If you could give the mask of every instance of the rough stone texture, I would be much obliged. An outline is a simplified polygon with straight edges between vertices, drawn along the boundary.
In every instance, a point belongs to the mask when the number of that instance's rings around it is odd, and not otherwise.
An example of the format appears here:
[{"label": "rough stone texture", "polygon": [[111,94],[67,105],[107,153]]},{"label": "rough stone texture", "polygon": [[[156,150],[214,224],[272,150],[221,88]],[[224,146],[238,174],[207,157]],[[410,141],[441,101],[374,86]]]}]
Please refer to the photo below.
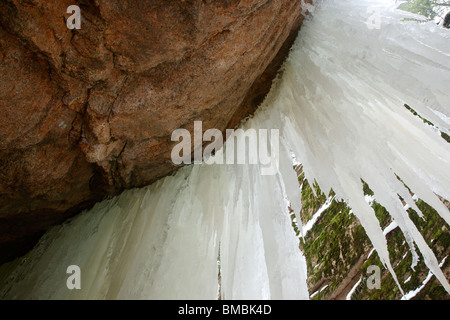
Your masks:
[{"label": "rough stone texture", "polygon": [[[297,33],[303,17],[300,0],[227,0],[219,1],[199,0],[155,1],[111,0],[80,1],[68,0],[1,0],[0,6],[0,249],[12,240],[23,241],[28,237],[34,238],[48,226],[61,221],[105,196],[112,195],[126,188],[144,186],[174,171],[170,156],[173,144],[170,140],[171,133],[178,128],[186,128],[192,131],[194,120],[203,120],[203,129],[234,127],[261,102]],[[67,7],[74,4],[80,5],[82,18],[80,30],[70,30],[66,27]]]}]

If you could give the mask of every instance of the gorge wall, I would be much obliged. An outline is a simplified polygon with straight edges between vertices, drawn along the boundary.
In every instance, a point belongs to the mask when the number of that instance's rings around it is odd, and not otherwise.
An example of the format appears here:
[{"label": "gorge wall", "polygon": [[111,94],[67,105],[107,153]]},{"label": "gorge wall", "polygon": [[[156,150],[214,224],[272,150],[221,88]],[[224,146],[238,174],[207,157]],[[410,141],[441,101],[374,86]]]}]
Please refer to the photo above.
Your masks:
[{"label": "gorge wall", "polygon": [[[0,263],[25,250],[48,228],[100,200],[129,188],[144,186],[176,170],[170,159],[172,144],[170,140],[173,129],[184,128],[193,131],[194,120],[203,120],[203,130],[233,128],[254,110],[266,95],[297,34],[304,16],[300,0],[187,1],[168,1],[97,0],[93,1],[55,0],[7,0],[0,3],[0,156]],[[81,8],[81,29],[69,30],[66,25],[67,7],[74,4]]]}]

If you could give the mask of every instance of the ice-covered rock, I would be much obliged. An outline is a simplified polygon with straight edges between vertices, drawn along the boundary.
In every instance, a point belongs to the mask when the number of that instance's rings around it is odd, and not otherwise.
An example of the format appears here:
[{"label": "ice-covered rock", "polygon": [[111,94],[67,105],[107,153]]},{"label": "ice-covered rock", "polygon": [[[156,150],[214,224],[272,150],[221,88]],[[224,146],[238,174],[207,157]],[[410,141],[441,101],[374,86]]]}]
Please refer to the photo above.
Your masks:
[{"label": "ice-covered rock", "polygon": [[[221,297],[227,299],[307,299],[306,266],[290,221],[288,205],[298,212],[301,206],[296,174],[292,166],[292,156],[303,165],[305,176],[310,182],[316,180],[322,190],[334,190],[336,200],[346,200],[365,229],[381,260],[396,280],[389,258],[385,236],[373,211],[362,190],[362,179],[369,185],[379,203],[388,210],[413,250],[416,244],[430,270],[450,293],[450,287],[436,258],[409,217],[400,198],[410,207],[419,212],[408,188],[418,197],[433,206],[446,222],[450,222],[450,213],[436,195],[450,200],[450,146],[434,130],[404,107],[405,102],[444,133],[449,134],[450,98],[450,31],[429,23],[401,22],[407,15],[382,2],[367,0],[332,0],[318,3],[309,21],[305,24],[285,66],[283,74],[255,115],[241,126],[245,129],[278,129],[280,134],[279,172],[275,175],[262,175],[259,165],[193,165],[144,189],[128,191],[114,199],[103,202],[64,225],[48,232],[39,244],[10,275],[8,284],[3,286],[1,296],[11,298],[155,298],[217,299],[218,277],[218,256],[220,247]],[[81,272],[81,290],[70,291],[65,287],[68,265],[79,265]]]}]

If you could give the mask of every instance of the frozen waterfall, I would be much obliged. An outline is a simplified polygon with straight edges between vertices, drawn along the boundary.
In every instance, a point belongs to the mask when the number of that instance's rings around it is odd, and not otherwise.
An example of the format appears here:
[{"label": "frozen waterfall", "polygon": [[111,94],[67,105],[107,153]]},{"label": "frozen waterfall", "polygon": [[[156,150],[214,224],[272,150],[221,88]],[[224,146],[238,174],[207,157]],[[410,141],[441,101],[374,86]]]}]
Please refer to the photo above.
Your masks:
[{"label": "frozen waterfall", "polygon": [[[33,251],[13,263],[0,268],[0,298],[82,299],[217,299],[219,295],[224,299],[308,299],[306,263],[290,221],[289,206],[298,214],[301,207],[301,195],[292,159],[302,163],[307,181],[316,180],[322,190],[334,190],[336,198],[346,201],[365,229],[383,263],[395,277],[389,258],[385,237],[373,210],[364,198],[362,179],[373,189],[377,201],[387,209],[403,233],[417,261],[416,246],[430,270],[450,294],[450,285],[439,267],[439,263],[406,212],[399,196],[412,208],[420,213],[408,189],[435,208],[445,221],[450,225],[450,212],[437,196],[450,200],[450,146],[439,133],[450,134],[450,31],[433,24],[401,20],[412,15],[395,9],[388,0],[323,0],[308,8],[311,14],[305,23],[285,65],[282,76],[276,80],[269,95],[253,117],[241,125],[243,129],[279,129],[279,172],[275,175],[262,175],[259,165],[199,164],[188,166],[146,188],[127,191],[118,197],[102,202],[68,222],[47,232]],[[75,264],[81,269],[81,290],[68,290],[66,268]],[[405,103],[435,126],[428,125],[405,108]]]}]

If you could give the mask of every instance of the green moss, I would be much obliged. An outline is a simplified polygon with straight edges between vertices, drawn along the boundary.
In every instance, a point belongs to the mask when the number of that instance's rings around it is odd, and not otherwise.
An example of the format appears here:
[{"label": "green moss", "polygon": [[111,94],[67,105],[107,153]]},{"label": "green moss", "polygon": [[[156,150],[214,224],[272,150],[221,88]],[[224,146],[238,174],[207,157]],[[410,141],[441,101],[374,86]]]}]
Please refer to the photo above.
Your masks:
[{"label": "green moss", "polygon": [[[314,296],[314,300],[328,299],[348,275],[349,271],[354,267],[362,255],[367,255],[372,248],[371,243],[364,229],[345,203],[334,200],[305,238],[300,239],[300,247],[305,254],[308,270],[308,282],[311,289],[318,283],[326,279],[322,286],[322,291]],[[409,247],[401,230],[397,227],[386,236],[391,263],[404,292],[413,290],[420,286],[429,271],[416,247],[416,251],[419,255],[419,262],[415,268],[411,269],[412,257]],[[378,254],[374,251],[366,260],[361,267],[361,275],[362,281],[351,298],[355,299],[401,299],[401,293],[389,271],[385,269],[379,258]],[[411,218],[439,259],[450,254],[450,235],[448,227],[436,211],[420,199],[417,204],[424,216],[424,220],[410,208],[408,212]],[[311,186],[301,175],[303,207],[300,214],[305,224],[325,202],[328,198],[315,183]],[[382,271],[381,289],[369,290],[366,285],[367,268],[371,265],[378,265]],[[424,297],[432,299],[449,298],[449,296],[438,282],[434,284],[430,283],[421,292]],[[391,217],[383,206],[374,201],[372,208],[383,229],[391,222]],[[368,184],[362,180],[362,192],[367,195],[374,195]],[[331,189],[329,195],[335,195]],[[314,196],[313,187],[316,192]],[[409,281],[404,283],[409,277]]]},{"label": "green moss", "polygon": [[374,194],[374,192],[370,189],[368,185],[365,181],[361,180],[363,184],[363,189],[364,195],[368,195],[373,196]]},{"label": "green moss", "polygon": [[450,136],[443,132],[441,132],[441,137],[448,143],[450,143]]},{"label": "green moss", "polygon": [[403,10],[417,14],[422,15],[428,19],[428,20],[432,20],[436,15],[436,14],[433,10],[433,2],[430,0],[414,0],[400,4],[398,8],[402,10]]}]

